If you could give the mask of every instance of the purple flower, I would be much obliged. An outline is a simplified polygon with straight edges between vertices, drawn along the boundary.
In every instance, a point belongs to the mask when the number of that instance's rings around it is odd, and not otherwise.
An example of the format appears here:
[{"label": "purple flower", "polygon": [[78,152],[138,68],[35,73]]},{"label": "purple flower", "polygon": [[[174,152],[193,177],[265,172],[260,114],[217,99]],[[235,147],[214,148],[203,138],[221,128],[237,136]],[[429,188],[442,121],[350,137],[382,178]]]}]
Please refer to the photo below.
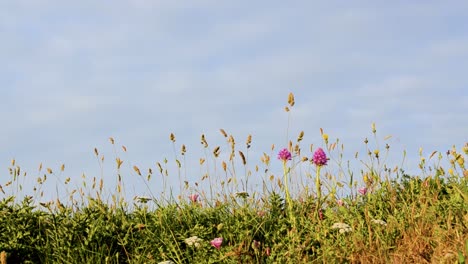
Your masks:
[{"label": "purple flower", "polygon": [[291,153],[289,152],[287,148],[285,148],[281,150],[278,154],[278,159],[281,160],[285,161],[293,159],[292,158]]},{"label": "purple flower", "polygon": [[194,203],[196,203],[199,197],[199,195],[197,194],[193,194],[189,196],[190,201]]},{"label": "purple flower", "polygon": [[221,237],[217,238],[214,239],[210,242],[212,246],[213,246],[217,249],[219,250],[223,241],[223,238]]},{"label": "purple flower", "polygon": [[313,157],[313,161],[316,166],[323,166],[327,164],[327,157],[325,153],[322,148],[319,148],[314,152]]},{"label": "purple flower", "polygon": [[361,187],[363,188],[358,189],[358,192],[362,195],[366,195],[366,194],[368,190],[366,187]]}]

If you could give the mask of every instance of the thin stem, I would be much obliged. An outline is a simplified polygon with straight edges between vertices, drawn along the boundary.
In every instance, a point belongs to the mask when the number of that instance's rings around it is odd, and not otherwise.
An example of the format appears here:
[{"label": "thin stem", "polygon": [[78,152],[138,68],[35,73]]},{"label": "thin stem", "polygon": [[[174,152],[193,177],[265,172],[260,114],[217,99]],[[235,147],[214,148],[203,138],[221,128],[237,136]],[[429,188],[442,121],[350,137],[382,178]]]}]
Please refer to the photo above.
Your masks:
[{"label": "thin stem", "polygon": [[283,166],[284,184],[286,200],[288,205],[288,212],[290,219],[291,222],[294,228],[295,228],[295,218],[293,212],[293,208],[292,201],[289,190],[289,180],[288,176],[290,172],[286,164],[286,160],[283,161]]},{"label": "thin stem", "polygon": [[317,198],[317,211],[318,213],[321,207],[321,195],[322,197],[321,189],[321,185],[320,174],[321,166],[317,166],[316,175],[316,180]]}]

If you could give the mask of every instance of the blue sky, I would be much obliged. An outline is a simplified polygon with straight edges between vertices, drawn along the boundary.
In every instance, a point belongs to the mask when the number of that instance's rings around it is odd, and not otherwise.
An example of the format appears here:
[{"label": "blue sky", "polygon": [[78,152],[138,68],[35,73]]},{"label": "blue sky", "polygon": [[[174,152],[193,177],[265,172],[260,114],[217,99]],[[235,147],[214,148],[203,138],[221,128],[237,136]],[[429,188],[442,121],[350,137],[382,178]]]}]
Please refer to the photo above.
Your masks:
[{"label": "blue sky", "polygon": [[[380,139],[387,135],[394,136],[388,141],[392,148],[390,164],[401,162],[403,148],[408,152],[407,170],[417,169],[419,147],[427,158],[433,150],[445,151],[453,145],[460,147],[468,140],[468,78],[466,72],[468,65],[468,4],[464,1],[299,1],[295,2],[273,1],[97,1],[33,1],[20,0],[0,2],[0,59],[0,111],[0,160],[2,183],[8,180],[8,169],[12,157],[31,176],[25,185],[34,183],[39,163],[58,171],[63,162],[67,168],[58,178],[70,177],[78,182],[83,172],[90,178],[102,174],[93,152],[95,147],[106,157],[103,176],[111,182],[115,178],[114,153],[108,138],[113,137],[124,164],[122,172],[130,180],[126,188],[139,195],[143,190],[131,168],[135,164],[144,171],[165,158],[174,164],[174,154],[168,134],[175,133],[177,152],[181,144],[187,145],[188,178],[192,183],[202,176],[197,161],[204,156],[199,136],[205,133],[211,148],[220,144],[225,155],[228,151],[219,130],[223,128],[235,137],[242,151],[247,134],[253,134],[253,143],[249,156],[252,168],[272,145],[285,146],[288,115],[283,111],[289,91],[296,95],[296,104],[291,114],[290,137],[294,140],[301,129],[305,131],[304,144],[321,145],[319,128],[323,128],[332,139],[339,138],[345,145],[348,156],[344,159],[353,159],[354,152],[363,150],[363,138],[371,137],[370,124],[376,122]],[[125,145],[129,152],[121,154],[120,145]],[[177,172],[171,178],[177,186]]]}]

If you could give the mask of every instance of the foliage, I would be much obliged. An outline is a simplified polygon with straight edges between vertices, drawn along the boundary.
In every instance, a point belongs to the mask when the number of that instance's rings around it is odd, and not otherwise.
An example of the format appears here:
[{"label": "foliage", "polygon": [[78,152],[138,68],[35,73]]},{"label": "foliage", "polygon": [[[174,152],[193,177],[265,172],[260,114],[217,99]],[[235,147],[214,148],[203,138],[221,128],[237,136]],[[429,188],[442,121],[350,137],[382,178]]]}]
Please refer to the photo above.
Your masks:
[{"label": "foliage", "polygon": [[[444,263],[466,263],[468,255],[468,178],[465,161],[468,155],[468,144],[459,153],[454,147],[445,155],[449,164],[445,169],[439,164],[445,153],[434,152],[428,159],[438,156],[439,163],[429,167],[425,157],[420,157],[421,175],[410,175],[397,166],[391,169],[384,162],[390,146],[386,144],[384,156],[379,150],[375,124],[372,128],[376,149],[365,138],[366,162],[356,157],[364,166],[361,172],[362,182],[352,170],[343,165],[339,141],[329,142],[329,136],[321,130],[323,149],[315,159],[301,151],[302,131],[295,143],[289,141],[288,148],[282,152],[293,156],[282,156],[283,178],[270,173],[272,160],[265,153],[261,160],[265,169],[262,192],[247,192],[248,177],[243,180],[236,174],[236,155],[247,176],[251,172],[248,168],[248,152],[251,142],[251,135],[247,140],[247,150],[236,152],[234,138],[221,130],[227,141],[230,154],[228,160],[220,160],[220,148],[216,147],[211,151],[214,156],[200,159],[201,166],[210,158],[223,169],[201,177],[208,182],[210,193],[209,197],[198,183],[191,187],[186,185],[178,198],[137,197],[131,205],[123,198],[120,171],[123,161],[116,156],[118,184],[111,202],[103,200],[103,183],[94,179],[87,196],[82,187],[70,192],[70,200],[65,202],[58,199],[45,203],[35,202],[48,175],[54,174],[49,167],[43,177],[39,177],[33,196],[25,196],[20,202],[14,192],[19,190],[20,168],[13,160],[10,170],[12,180],[0,187],[4,196],[0,202],[0,263],[160,263],[167,260],[176,263]],[[134,166],[134,172],[148,183],[152,175],[152,169],[145,178],[138,167]],[[180,183],[184,182],[182,170],[183,165],[176,153]],[[290,196],[285,194],[294,187],[287,184],[295,182],[299,191]],[[167,174],[166,161],[158,164],[160,174]],[[288,114],[294,105],[292,93],[288,98]],[[209,150],[206,138],[202,135],[202,145]],[[186,145],[182,145],[181,156],[185,157]],[[170,139],[175,145],[175,135],[171,134]],[[73,198],[75,193],[80,194],[80,199]],[[96,148],[95,155],[101,160]],[[297,180],[298,174],[304,181]],[[8,188],[14,191],[8,195]]]}]

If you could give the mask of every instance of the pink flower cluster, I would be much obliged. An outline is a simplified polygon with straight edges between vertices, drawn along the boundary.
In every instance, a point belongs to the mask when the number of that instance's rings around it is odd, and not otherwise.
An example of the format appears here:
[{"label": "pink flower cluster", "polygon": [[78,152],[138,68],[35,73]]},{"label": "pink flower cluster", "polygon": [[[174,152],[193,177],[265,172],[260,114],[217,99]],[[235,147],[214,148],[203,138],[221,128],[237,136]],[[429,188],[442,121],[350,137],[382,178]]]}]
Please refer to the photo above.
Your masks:
[{"label": "pink flower cluster", "polygon": [[189,200],[193,203],[196,203],[198,201],[199,195],[197,194],[192,194],[189,196]]},{"label": "pink flower cluster", "polygon": [[361,187],[363,188],[358,189],[358,192],[362,195],[366,195],[368,191],[369,190],[365,187]]},{"label": "pink flower cluster", "polygon": [[223,240],[223,238],[221,237],[217,237],[219,238],[216,238],[211,241],[210,242],[212,246],[219,250],[221,247]]},{"label": "pink flower cluster", "polygon": [[278,159],[281,160],[285,161],[293,159],[292,158],[292,156],[290,152],[287,148],[285,148],[281,150],[278,154]]},{"label": "pink flower cluster", "polygon": [[325,153],[322,148],[318,148],[314,153],[313,156],[313,163],[317,166],[323,166],[327,164],[327,157]]}]

